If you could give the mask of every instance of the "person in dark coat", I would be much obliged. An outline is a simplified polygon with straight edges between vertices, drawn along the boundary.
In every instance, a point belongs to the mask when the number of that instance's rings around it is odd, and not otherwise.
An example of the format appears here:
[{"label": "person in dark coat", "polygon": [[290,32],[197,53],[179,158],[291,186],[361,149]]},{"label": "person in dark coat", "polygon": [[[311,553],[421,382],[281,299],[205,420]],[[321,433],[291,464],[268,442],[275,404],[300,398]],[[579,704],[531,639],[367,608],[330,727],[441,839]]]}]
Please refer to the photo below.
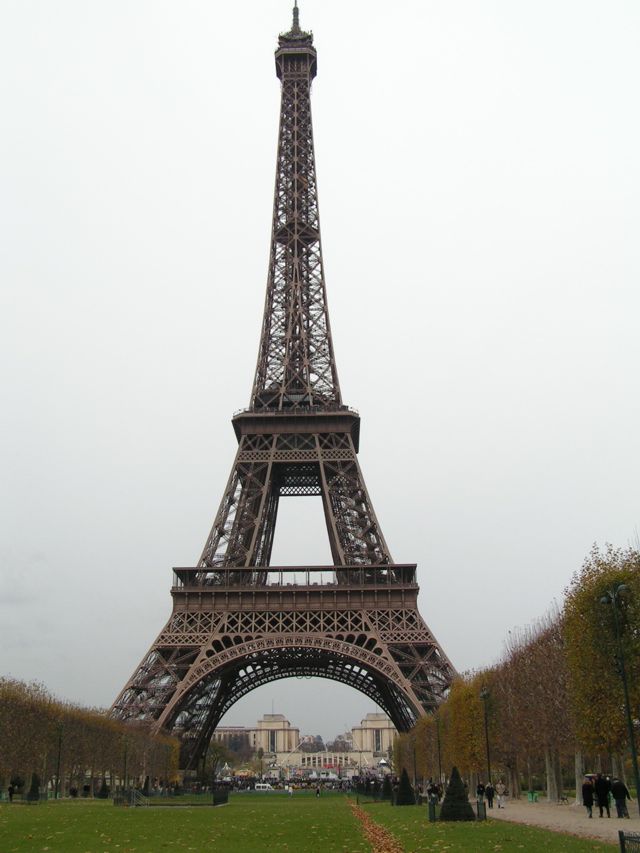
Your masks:
[{"label": "person in dark coat", "polygon": [[611,789],[611,784],[609,780],[598,772],[594,786],[599,810],[599,817],[603,818],[603,809],[606,809],[608,818],[610,818],[609,793]]},{"label": "person in dark coat", "polygon": [[476,790],[476,794],[478,802],[483,802],[485,793],[485,787],[482,782],[478,782]]},{"label": "person in dark coat", "polygon": [[618,818],[630,818],[625,800],[630,799],[630,795],[626,785],[621,781],[614,777],[611,784],[611,793],[615,801]]},{"label": "person in dark coat", "polygon": [[487,800],[488,808],[493,809],[493,802],[494,798],[495,790],[490,780],[485,787],[485,795]]},{"label": "person in dark coat", "polygon": [[592,812],[594,801],[594,789],[590,777],[585,777],[582,787],[582,795],[583,803],[587,811],[588,818],[592,818]]}]

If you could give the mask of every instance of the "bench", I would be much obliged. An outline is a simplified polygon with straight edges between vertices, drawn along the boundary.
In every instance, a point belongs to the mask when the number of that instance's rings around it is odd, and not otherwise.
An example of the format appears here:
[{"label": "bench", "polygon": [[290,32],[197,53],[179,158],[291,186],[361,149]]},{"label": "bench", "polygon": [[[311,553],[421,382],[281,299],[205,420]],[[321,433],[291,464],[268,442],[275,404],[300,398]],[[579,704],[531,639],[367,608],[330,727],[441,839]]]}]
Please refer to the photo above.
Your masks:
[{"label": "bench", "polygon": [[621,830],[618,833],[621,853],[640,853],[640,833],[628,833]]}]

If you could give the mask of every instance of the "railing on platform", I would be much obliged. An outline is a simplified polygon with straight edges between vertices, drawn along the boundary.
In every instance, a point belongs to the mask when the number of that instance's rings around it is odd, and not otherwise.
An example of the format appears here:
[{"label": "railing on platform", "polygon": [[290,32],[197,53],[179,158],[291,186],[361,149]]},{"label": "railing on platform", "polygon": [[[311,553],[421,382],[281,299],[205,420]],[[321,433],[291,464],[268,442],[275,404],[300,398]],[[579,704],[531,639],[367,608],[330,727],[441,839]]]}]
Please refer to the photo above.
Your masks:
[{"label": "railing on platform", "polygon": [[308,405],[302,404],[281,409],[276,406],[255,407],[249,407],[241,408],[233,412],[234,418],[244,414],[283,416],[305,416],[319,414],[347,413],[359,416],[358,410],[353,407],[342,404],[332,404],[328,403],[324,405]]},{"label": "railing on platform", "polygon": [[205,587],[260,588],[292,590],[299,589],[311,590],[328,588],[334,590],[342,586],[355,587],[377,587],[402,586],[416,587],[416,564],[393,564],[389,565],[355,566],[239,567],[174,567],[174,589],[183,589],[189,587]]}]

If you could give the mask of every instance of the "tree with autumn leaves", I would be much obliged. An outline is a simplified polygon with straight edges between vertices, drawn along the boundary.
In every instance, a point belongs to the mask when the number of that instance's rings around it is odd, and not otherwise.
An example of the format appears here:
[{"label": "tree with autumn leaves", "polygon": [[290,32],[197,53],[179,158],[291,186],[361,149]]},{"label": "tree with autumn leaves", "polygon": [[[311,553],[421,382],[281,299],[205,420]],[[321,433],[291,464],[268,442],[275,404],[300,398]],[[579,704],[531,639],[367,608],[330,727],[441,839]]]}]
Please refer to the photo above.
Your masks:
[{"label": "tree with autumn leaves", "polygon": [[6,788],[12,779],[27,784],[34,774],[39,778],[42,787],[58,790],[61,794],[72,789],[81,790],[86,783],[91,791],[107,779],[124,781],[125,769],[127,778],[134,783],[148,776],[170,780],[176,777],[178,760],[178,742],[172,737],[152,735],[146,726],[125,724],[109,718],[104,712],[79,707],[57,701],[41,685],[25,683],[10,679],[0,679],[0,789]]},{"label": "tree with autumn leaves", "polygon": [[[576,776],[589,766],[626,777],[629,736],[625,723],[624,701],[614,619],[619,618],[620,639],[627,669],[631,715],[635,723],[635,743],[640,739],[640,600],[640,550],[636,547],[618,548],[608,545],[602,550],[595,545],[567,589],[562,616],[568,670],[570,675],[567,686],[573,718],[577,748],[576,761]],[[611,603],[606,603],[608,592],[623,584],[626,592],[617,601],[615,615]]]},{"label": "tree with autumn leaves", "polygon": [[601,601],[610,590],[621,584],[626,586],[627,594],[620,597],[618,611],[623,652],[629,672],[630,701],[637,720],[640,715],[640,553],[632,549],[622,550],[609,547],[603,553],[594,547],[579,573],[575,575],[568,590],[564,613],[564,619],[569,667],[574,675],[570,687],[576,722],[577,737],[587,750],[615,755],[625,748],[628,739],[624,716],[619,712],[623,705],[623,694],[617,656],[613,608]]},{"label": "tree with autumn leaves", "polygon": [[637,549],[615,549],[609,546],[603,552],[595,547],[569,585],[562,609],[549,614],[534,625],[509,636],[502,659],[493,667],[457,678],[435,716],[420,719],[411,733],[399,736],[394,747],[397,773],[405,766],[411,775],[415,764],[418,778],[437,778],[440,766],[445,771],[456,765],[472,790],[478,778],[487,779],[487,760],[481,692],[485,695],[493,781],[502,778],[513,796],[519,796],[523,785],[532,790],[542,778],[550,801],[563,795],[563,780],[581,776],[585,768],[626,775],[626,757],[629,746],[611,605],[601,603],[611,589],[623,584],[627,593],[620,598],[618,614],[634,719],[640,719],[640,554]]}]

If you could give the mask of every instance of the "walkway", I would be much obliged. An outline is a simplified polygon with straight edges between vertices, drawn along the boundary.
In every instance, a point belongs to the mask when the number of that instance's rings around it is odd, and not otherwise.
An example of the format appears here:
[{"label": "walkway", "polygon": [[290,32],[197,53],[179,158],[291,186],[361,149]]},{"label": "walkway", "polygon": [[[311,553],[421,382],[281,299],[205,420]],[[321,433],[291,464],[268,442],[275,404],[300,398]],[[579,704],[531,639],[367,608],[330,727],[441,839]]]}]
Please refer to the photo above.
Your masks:
[{"label": "walkway", "polygon": [[638,806],[636,801],[628,802],[629,812],[631,819],[618,819],[615,815],[615,806],[612,807],[612,817],[607,819],[606,814],[601,820],[598,815],[598,808],[594,806],[592,819],[588,819],[584,806],[549,804],[544,800],[530,804],[526,799],[518,801],[508,801],[505,809],[487,809],[487,817],[534,826],[538,826],[575,835],[603,840],[613,843],[618,843],[618,829],[640,833],[640,818],[638,814]]}]

